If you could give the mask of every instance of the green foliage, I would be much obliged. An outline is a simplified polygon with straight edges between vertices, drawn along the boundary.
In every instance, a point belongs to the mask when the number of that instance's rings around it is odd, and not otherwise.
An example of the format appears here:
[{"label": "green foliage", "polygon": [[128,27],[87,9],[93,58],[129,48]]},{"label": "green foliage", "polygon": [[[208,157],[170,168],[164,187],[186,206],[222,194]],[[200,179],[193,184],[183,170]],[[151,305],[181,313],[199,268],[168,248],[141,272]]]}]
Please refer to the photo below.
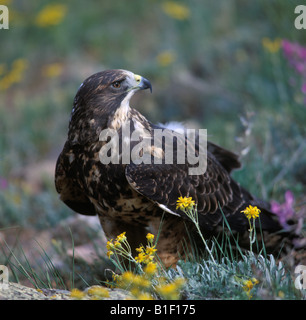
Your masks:
[{"label": "green foliage", "polygon": [[238,260],[234,260],[224,257],[217,266],[210,260],[204,259],[198,262],[192,261],[180,261],[177,270],[168,270],[169,276],[175,276],[179,275],[188,279],[186,294],[188,299],[220,299],[243,300],[249,298],[246,293],[242,288],[243,284],[240,279],[242,277],[250,279],[254,277],[260,282],[251,290],[252,299],[302,299],[302,292],[295,289],[294,285],[294,281],[289,273],[281,262],[276,263],[272,255],[266,258],[260,255],[257,258],[254,254],[248,253]]}]

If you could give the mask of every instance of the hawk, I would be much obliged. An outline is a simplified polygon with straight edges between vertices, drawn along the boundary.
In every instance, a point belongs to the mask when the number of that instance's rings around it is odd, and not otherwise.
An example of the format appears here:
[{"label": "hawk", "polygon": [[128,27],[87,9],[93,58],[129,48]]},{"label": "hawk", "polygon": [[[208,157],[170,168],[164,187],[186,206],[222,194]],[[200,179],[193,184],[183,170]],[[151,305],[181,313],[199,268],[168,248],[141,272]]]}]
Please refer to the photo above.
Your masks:
[{"label": "hawk", "polygon": [[[165,130],[162,126],[153,124],[129,104],[131,97],[139,90],[152,89],[150,82],[146,79],[129,71],[117,69],[99,72],[88,77],[80,86],[75,97],[70,120],[67,140],[57,161],[55,175],[55,184],[61,200],[74,211],[86,215],[98,215],[105,234],[108,239],[113,239],[124,231],[132,248],[136,248],[142,243],[146,243],[146,234],[149,232],[155,235],[159,234],[157,246],[159,256],[166,266],[174,265],[190,248],[190,243],[197,237],[194,225],[182,211],[175,207],[178,197],[191,197],[196,202],[200,226],[205,236],[210,236],[222,229],[224,216],[225,216],[232,230],[240,233],[247,232],[249,226],[247,218],[240,212],[249,205],[258,206],[261,210],[260,218],[262,230],[269,232],[279,231],[281,227],[276,218],[264,202],[257,199],[239,185],[230,175],[232,170],[241,167],[237,155],[210,142],[207,142],[206,163],[206,171],[199,174],[190,174],[188,160],[183,163],[174,156],[173,163],[166,163],[165,158],[166,142],[161,142],[158,147],[147,143],[136,152],[141,156],[148,155],[151,160],[155,157],[159,159],[158,163],[143,161],[133,161],[123,162],[123,143],[129,139],[123,133],[128,124],[129,132],[138,132],[139,141],[152,141],[156,129]],[[117,161],[103,163],[101,157],[111,158],[112,151],[105,148],[110,141],[110,137],[101,140],[101,134],[106,131],[119,133],[116,143],[118,147]],[[184,133],[177,134],[170,129],[166,129],[175,134],[176,143],[173,142],[173,155],[179,150],[179,140],[184,143],[187,139]],[[129,152],[138,143],[130,139]],[[194,152],[199,155],[199,143],[195,143]]]}]

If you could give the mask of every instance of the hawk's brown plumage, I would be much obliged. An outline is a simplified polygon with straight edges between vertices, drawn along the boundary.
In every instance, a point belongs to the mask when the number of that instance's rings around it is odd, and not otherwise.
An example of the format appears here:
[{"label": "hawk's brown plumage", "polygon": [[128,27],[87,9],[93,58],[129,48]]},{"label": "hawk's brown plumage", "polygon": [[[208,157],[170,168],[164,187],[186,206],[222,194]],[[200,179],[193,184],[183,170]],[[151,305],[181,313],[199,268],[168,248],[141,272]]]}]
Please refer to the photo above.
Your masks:
[{"label": "hawk's brown plumage", "polygon": [[[174,164],[144,164],[120,164],[102,164],[98,154],[107,141],[99,141],[99,136],[102,130],[109,128],[117,130],[120,138],[123,124],[129,123],[131,131],[148,132],[152,138],[154,129],[160,128],[150,122],[137,111],[129,106],[129,100],[137,90],[151,88],[149,81],[126,70],[109,70],[93,74],[83,82],[76,95],[69,125],[68,139],[57,161],[55,179],[56,188],[65,204],[78,213],[89,215],[98,215],[107,238],[113,238],[126,230],[130,244],[135,247],[145,242],[145,235],[149,232],[157,234],[163,214],[164,218],[158,244],[158,253],[167,266],[175,263],[183,251],[182,243],[189,240],[185,227],[193,238],[194,227],[181,210],[176,210],[176,201],[179,196],[192,197],[197,204],[200,224],[204,234],[213,234],[222,224],[223,217],[220,206],[233,230],[243,232],[248,230],[248,221],[240,211],[250,204],[262,208],[261,223],[263,230],[276,231],[280,229],[280,225],[264,203],[257,200],[231,178],[230,171],[241,166],[235,154],[209,142],[207,154],[207,171],[200,175],[188,175],[188,164],[177,164],[174,158]],[[145,151],[152,156],[157,152],[162,159],[164,150],[156,150],[152,147]],[[185,135],[180,134],[177,139],[185,139]],[[174,154],[176,154],[176,144],[174,144]]]}]

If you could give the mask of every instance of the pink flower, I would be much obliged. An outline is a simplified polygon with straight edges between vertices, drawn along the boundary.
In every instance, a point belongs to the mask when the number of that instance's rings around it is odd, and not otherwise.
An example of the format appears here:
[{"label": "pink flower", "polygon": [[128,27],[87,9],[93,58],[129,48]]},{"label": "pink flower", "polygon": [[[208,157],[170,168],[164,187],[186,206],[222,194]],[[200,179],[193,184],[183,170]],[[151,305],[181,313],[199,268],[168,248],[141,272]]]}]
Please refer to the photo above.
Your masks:
[{"label": "pink flower", "polygon": [[301,60],[306,60],[306,48],[301,46],[299,46],[298,55]]},{"label": "pink flower", "polygon": [[292,67],[301,78],[303,84],[301,90],[303,94],[306,94],[306,48],[301,45],[297,43],[293,43],[285,39],[282,42],[282,46],[284,55],[287,60]]},{"label": "pink flower", "polygon": [[293,64],[293,65],[296,71],[300,74],[304,74],[306,69],[306,63],[304,62],[296,62],[294,63]]},{"label": "pink flower", "polygon": [[287,221],[291,219],[294,216],[295,212],[293,207],[294,203],[294,197],[293,193],[289,190],[285,192],[285,202],[282,204],[277,203],[277,202],[272,200],[271,203],[271,211],[276,214],[279,218],[279,221],[282,226],[286,229],[288,226]]},{"label": "pink flower", "polygon": [[288,40],[284,39],[282,42],[282,44],[283,50],[286,56],[290,56],[293,50],[292,49],[292,45]]},{"label": "pink flower", "polygon": [[1,178],[0,176],[0,190],[3,190],[8,188],[8,182],[5,178]]}]

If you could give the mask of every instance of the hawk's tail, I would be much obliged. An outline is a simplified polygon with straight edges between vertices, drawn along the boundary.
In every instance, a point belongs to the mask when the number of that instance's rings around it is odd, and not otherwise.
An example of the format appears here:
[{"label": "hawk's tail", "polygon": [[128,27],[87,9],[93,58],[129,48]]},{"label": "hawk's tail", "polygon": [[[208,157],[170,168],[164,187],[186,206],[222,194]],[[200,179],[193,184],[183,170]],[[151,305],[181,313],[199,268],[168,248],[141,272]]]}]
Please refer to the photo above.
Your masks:
[{"label": "hawk's tail", "polygon": [[[264,246],[267,253],[271,253],[277,256],[292,255],[295,261],[306,261],[306,239],[302,236],[301,226],[303,222],[301,217],[296,218],[292,218],[284,223],[277,214],[272,211],[269,203],[253,196],[245,189],[241,188],[242,193],[245,201],[243,205],[237,211],[235,215],[241,215],[241,211],[245,209],[248,205],[257,206],[261,211],[258,219],[255,220],[257,240],[257,246],[260,252]],[[249,246],[249,229],[245,230],[237,230],[240,238],[239,244],[247,249]],[[228,218],[229,225],[235,231],[235,223],[236,219],[233,216]]]}]

